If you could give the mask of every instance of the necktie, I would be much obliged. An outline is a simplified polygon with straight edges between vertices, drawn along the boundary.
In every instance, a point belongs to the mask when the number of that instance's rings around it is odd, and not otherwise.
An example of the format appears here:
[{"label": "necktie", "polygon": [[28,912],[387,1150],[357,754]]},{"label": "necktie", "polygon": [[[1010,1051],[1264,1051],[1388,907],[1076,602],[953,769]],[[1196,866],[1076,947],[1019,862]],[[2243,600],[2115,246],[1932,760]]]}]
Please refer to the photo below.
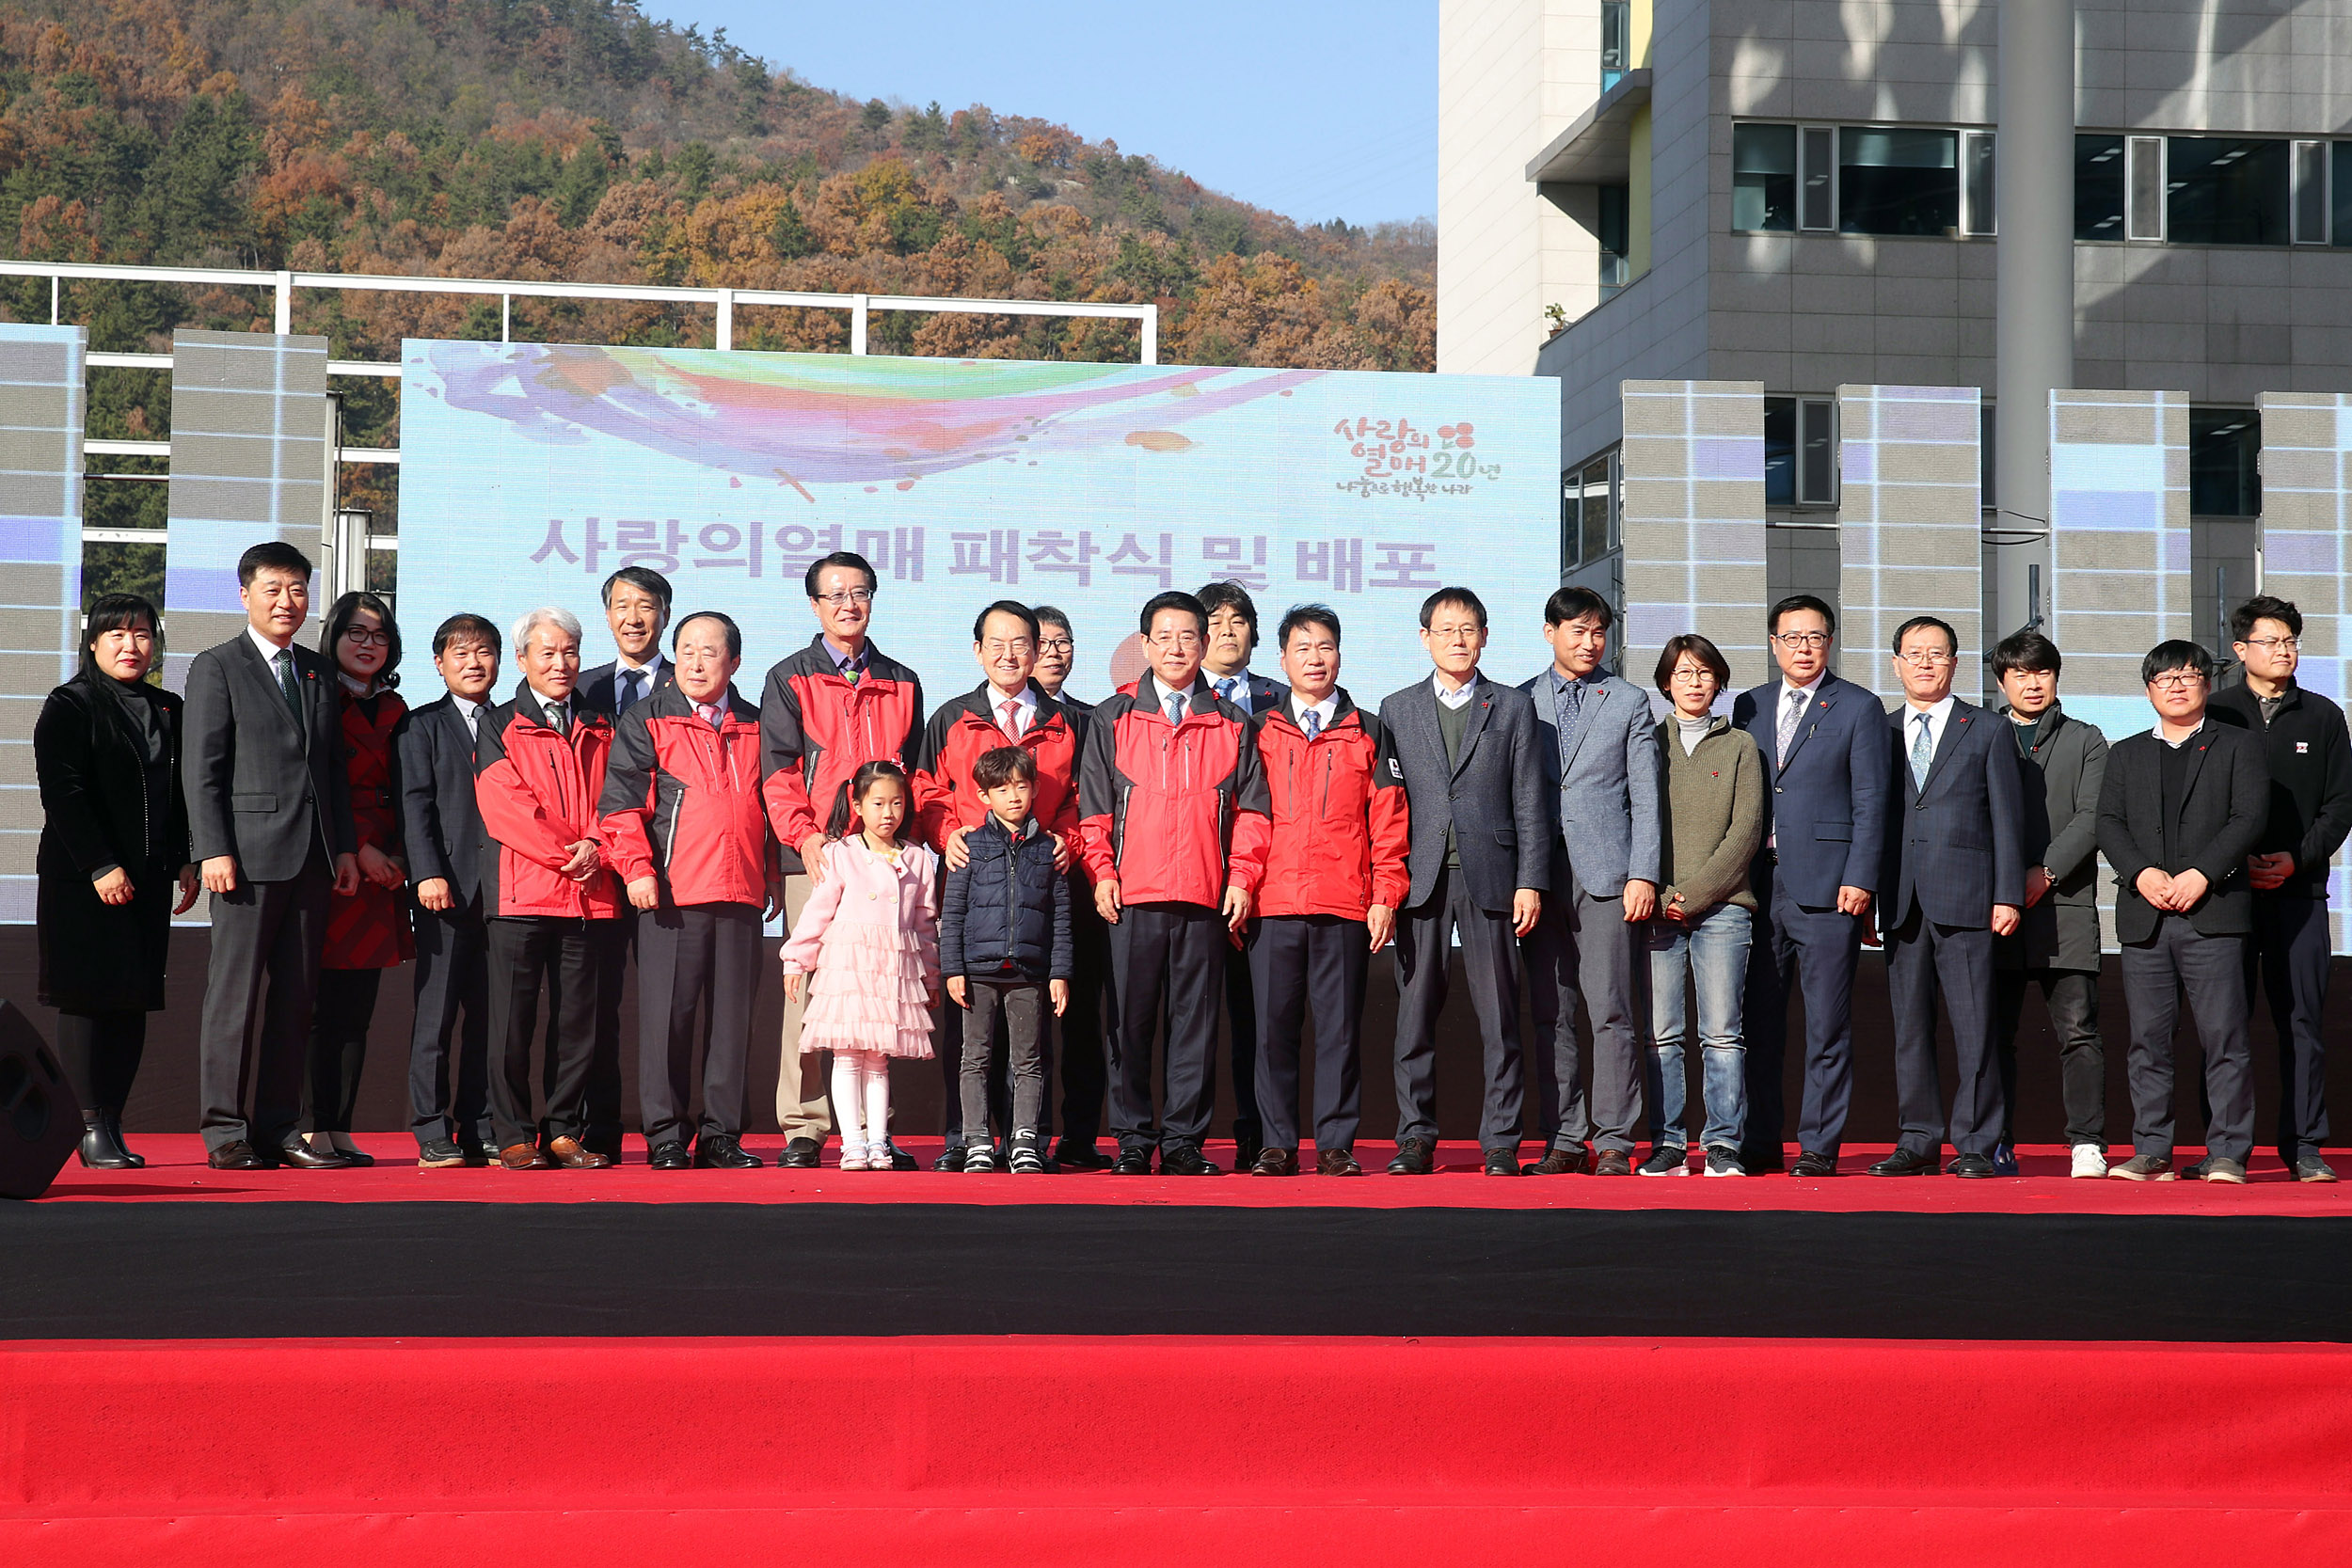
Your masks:
[{"label": "necktie", "polygon": [[1234,692],[1242,684],[1242,677],[1229,676],[1220,678],[1215,684],[1219,696],[1226,702],[1239,704]]},{"label": "necktie", "polygon": [[623,685],[616,707],[616,714],[624,713],[644,694],[643,684],[645,678],[645,672],[640,669],[632,669],[620,673]]},{"label": "necktie", "polygon": [[1574,737],[1581,719],[1581,703],[1583,687],[1581,681],[1571,681],[1556,691],[1555,713],[1561,768],[1565,775],[1572,752]]},{"label": "necktie", "polygon": [[1322,715],[1318,709],[1311,707],[1304,710],[1301,716],[1307,737],[1311,740],[1317,736],[1322,727]]},{"label": "necktie", "polygon": [[853,688],[859,684],[863,672],[863,658],[851,660],[841,667],[841,673],[846,682]]},{"label": "necktie", "polygon": [[721,727],[721,711],[715,704],[696,703],[695,707],[696,714],[715,730]]},{"label": "necktie", "polygon": [[1165,699],[1165,705],[1171,726],[1180,726],[1184,719],[1185,705],[1185,695],[1181,692],[1169,692]]},{"label": "necktie", "polygon": [[1919,712],[1916,717],[1916,735],[1910,750],[1909,760],[1915,791],[1923,790],[1932,758],[1932,748],[1931,738],[1931,714]]},{"label": "necktie", "polygon": [[567,703],[549,703],[544,705],[548,726],[556,731],[559,735],[568,736],[569,718]]},{"label": "necktie", "polygon": [[1021,728],[1019,721],[1020,704],[1016,698],[1005,698],[1000,705],[1001,715],[1000,727],[1009,739],[1017,741],[1020,737]]},{"label": "necktie", "polygon": [[299,730],[303,727],[303,709],[296,679],[294,662],[289,650],[280,649],[274,661],[282,694]]},{"label": "necktie", "polygon": [[1776,760],[1784,764],[1799,722],[1804,713],[1806,697],[1804,690],[1793,689],[1788,691],[1777,731]]}]

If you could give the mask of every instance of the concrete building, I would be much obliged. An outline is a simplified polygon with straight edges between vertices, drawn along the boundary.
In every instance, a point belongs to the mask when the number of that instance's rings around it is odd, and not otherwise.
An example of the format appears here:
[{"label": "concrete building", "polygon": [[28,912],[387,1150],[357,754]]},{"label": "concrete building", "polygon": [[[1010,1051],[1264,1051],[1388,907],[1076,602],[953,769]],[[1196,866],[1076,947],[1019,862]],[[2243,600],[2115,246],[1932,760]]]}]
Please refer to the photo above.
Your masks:
[{"label": "concrete building", "polygon": [[[1995,0],[1445,0],[1441,6],[1438,369],[1562,378],[1563,577],[1617,586],[1622,381],[1761,382],[1764,391],[1768,592],[1838,593],[1839,387],[1979,387],[1985,397],[1985,621],[1989,639],[2024,624],[2046,606],[2046,515],[1999,514],[1993,483],[1999,8]],[[2075,0],[2074,386],[2187,395],[2193,634],[2211,643],[2222,602],[2249,594],[2258,579],[2262,395],[2344,391],[2352,381],[2352,0]],[[1996,553],[2037,563],[2030,579]]]}]

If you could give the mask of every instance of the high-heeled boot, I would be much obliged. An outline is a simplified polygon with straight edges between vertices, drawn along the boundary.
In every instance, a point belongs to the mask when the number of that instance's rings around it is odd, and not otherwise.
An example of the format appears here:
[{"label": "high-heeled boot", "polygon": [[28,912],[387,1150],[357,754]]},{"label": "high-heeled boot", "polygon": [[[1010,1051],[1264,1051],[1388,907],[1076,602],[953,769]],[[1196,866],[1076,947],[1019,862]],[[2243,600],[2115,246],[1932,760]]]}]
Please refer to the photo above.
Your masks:
[{"label": "high-heeled boot", "polygon": [[147,1163],[144,1157],[130,1149],[124,1140],[119,1111],[110,1110],[102,1113],[103,1128],[111,1143],[113,1152],[125,1161],[130,1168],[143,1168]]},{"label": "high-heeled boot", "polygon": [[78,1149],[80,1163],[85,1168],[103,1169],[133,1169],[132,1158],[108,1132],[103,1112],[84,1112],[85,1132]]}]

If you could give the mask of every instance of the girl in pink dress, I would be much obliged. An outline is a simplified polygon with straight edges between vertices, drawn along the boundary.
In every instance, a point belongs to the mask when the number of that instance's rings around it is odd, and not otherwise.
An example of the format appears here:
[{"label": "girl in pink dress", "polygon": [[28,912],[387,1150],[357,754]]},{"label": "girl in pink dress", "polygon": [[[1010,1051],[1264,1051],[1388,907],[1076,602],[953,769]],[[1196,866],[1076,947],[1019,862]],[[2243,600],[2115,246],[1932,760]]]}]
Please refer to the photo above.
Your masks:
[{"label": "girl in pink dress", "polygon": [[787,997],[799,1001],[806,974],[815,972],[800,1038],[801,1052],[833,1051],[832,1098],[842,1144],[840,1169],[892,1169],[888,1146],[889,1061],[893,1057],[931,1058],[932,1009],[939,1004],[938,856],[899,834],[910,813],[911,791],[904,771],[894,762],[880,760],[862,765],[838,795],[813,891],[781,954]]}]

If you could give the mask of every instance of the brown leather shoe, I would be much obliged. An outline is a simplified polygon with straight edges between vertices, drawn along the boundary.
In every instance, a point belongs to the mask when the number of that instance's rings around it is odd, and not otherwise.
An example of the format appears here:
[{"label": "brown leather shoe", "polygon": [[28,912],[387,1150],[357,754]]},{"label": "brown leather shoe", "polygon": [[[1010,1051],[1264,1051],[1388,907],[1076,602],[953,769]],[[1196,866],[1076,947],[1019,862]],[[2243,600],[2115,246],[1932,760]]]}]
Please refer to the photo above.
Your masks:
[{"label": "brown leather shoe", "polygon": [[1275,1148],[1263,1148],[1260,1151],[1249,1168],[1249,1174],[1256,1176],[1281,1177],[1295,1176],[1298,1169],[1295,1150]]},{"label": "brown leather shoe", "polygon": [[1316,1160],[1316,1173],[1321,1176],[1359,1177],[1363,1175],[1362,1168],[1350,1150],[1345,1148],[1327,1148],[1319,1151]]},{"label": "brown leather shoe", "polygon": [[550,1164],[532,1143],[523,1142],[501,1148],[498,1158],[501,1164],[508,1170],[528,1170],[550,1168]]},{"label": "brown leather shoe", "polygon": [[1547,1149],[1540,1159],[1523,1167],[1523,1174],[1534,1176],[1549,1176],[1584,1173],[1590,1169],[1590,1155],[1581,1145],[1563,1148],[1555,1146]]},{"label": "brown leather shoe", "polygon": [[1601,1151],[1594,1159],[1592,1173],[1598,1176],[1629,1176],[1633,1173],[1629,1154],[1619,1150],[1610,1149]]},{"label": "brown leather shoe", "polygon": [[548,1151],[555,1163],[566,1168],[579,1169],[607,1168],[612,1163],[608,1156],[587,1149],[578,1139],[567,1136],[559,1136],[549,1141]]}]

